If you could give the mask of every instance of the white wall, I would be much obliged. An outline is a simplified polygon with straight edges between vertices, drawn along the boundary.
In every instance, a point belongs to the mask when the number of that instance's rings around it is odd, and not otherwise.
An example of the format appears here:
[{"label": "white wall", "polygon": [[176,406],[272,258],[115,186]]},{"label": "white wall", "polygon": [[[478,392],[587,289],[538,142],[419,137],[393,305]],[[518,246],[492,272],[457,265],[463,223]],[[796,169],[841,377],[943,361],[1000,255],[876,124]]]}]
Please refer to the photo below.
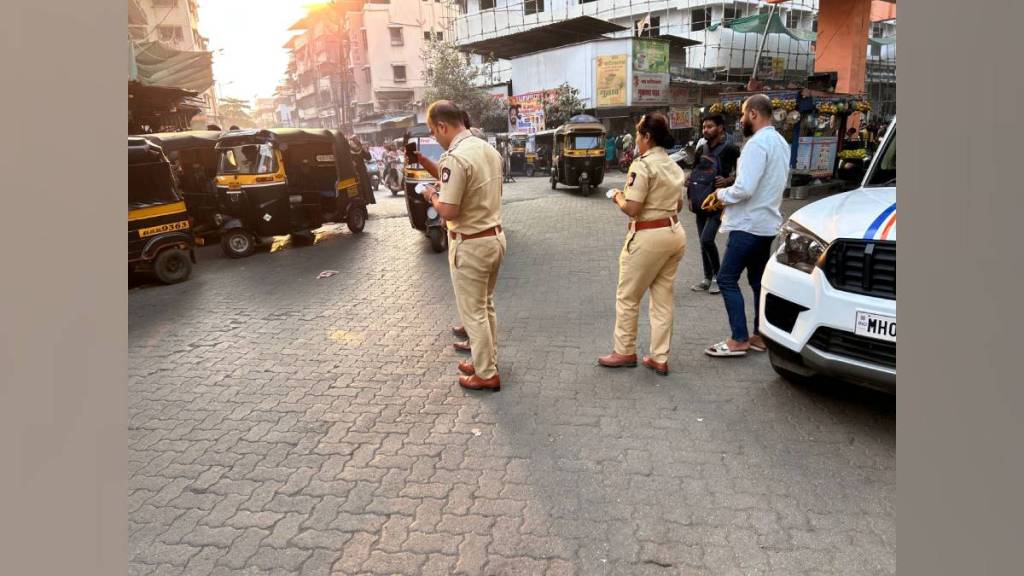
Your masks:
[{"label": "white wall", "polygon": [[[594,106],[595,72],[595,61],[597,56],[620,54],[631,55],[631,39],[624,38],[592,42],[555,49],[525,56],[511,60],[511,73],[513,94],[517,95],[537,91],[554,89],[564,81],[579,90],[579,97],[588,108]],[[626,82],[631,89],[631,76]]]}]

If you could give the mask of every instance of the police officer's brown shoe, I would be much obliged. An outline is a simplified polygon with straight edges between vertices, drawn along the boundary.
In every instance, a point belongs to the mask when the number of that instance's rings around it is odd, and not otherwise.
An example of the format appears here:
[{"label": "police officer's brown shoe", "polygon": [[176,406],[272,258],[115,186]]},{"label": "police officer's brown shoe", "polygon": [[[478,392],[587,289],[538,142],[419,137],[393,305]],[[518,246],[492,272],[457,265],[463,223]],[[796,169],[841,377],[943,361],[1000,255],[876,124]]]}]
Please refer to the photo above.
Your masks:
[{"label": "police officer's brown shoe", "polygon": [[452,334],[457,337],[464,340],[468,340],[468,334],[464,327],[465,326],[452,326],[451,329]]},{"label": "police officer's brown shoe", "polygon": [[598,358],[598,363],[602,366],[614,368],[623,367],[637,367],[637,358],[636,354],[628,355],[623,355],[613,351],[612,353]]},{"label": "police officer's brown shoe", "polygon": [[472,352],[469,340],[461,342],[457,342],[453,344],[454,349],[457,351],[469,353]]},{"label": "police officer's brown shoe", "polygon": [[475,374],[475,369],[472,363],[467,361],[462,361],[458,363],[458,370],[467,376],[471,376]]},{"label": "police officer's brown shoe", "polygon": [[496,373],[492,378],[484,379],[475,374],[471,376],[459,376],[459,382],[460,386],[466,389],[473,390],[487,390],[496,391],[500,390],[500,377]]},{"label": "police officer's brown shoe", "polygon": [[654,360],[647,356],[644,356],[642,361],[644,366],[655,371],[657,373],[664,376],[668,374],[669,371],[667,362],[663,363],[660,363]]}]

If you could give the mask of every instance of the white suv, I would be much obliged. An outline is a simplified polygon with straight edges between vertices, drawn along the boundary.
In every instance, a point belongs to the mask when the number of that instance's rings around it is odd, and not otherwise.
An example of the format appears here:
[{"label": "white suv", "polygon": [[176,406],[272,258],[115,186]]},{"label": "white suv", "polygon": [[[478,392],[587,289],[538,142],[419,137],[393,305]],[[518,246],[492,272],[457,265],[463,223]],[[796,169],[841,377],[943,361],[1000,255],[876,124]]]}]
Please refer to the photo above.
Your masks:
[{"label": "white suv", "polygon": [[814,202],[795,212],[782,228],[778,246],[763,275],[760,308],[760,331],[767,343],[773,368],[786,379],[799,380],[817,374],[824,374],[895,394],[896,356],[896,237],[895,140],[896,124],[892,122],[858,189]]}]

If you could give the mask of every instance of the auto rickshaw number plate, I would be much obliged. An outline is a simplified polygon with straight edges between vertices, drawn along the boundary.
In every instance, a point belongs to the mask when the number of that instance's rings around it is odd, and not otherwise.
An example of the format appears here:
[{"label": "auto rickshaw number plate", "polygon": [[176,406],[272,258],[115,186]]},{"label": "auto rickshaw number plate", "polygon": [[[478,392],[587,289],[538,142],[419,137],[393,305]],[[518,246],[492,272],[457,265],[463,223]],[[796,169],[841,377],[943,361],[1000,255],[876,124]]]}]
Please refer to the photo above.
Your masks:
[{"label": "auto rickshaw number plate", "polygon": [[146,237],[173,231],[188,229],[190,226],[188,220],[182,221],[151,227],[139,229],[139,237]]}]

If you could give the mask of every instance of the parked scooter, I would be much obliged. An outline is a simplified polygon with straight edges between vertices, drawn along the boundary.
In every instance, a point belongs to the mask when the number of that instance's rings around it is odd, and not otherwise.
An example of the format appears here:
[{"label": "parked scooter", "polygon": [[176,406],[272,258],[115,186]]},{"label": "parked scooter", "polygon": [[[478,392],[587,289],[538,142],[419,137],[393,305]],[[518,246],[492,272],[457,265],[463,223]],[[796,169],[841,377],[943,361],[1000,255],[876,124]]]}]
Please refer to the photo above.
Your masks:
[{"label": "parked scooter", "polygon": [[387,161],[387,163],[384,174],[384,184],[391,192],[395,196],[404,189],[404,171],[402,162],[397,159],[392,159]]}]

